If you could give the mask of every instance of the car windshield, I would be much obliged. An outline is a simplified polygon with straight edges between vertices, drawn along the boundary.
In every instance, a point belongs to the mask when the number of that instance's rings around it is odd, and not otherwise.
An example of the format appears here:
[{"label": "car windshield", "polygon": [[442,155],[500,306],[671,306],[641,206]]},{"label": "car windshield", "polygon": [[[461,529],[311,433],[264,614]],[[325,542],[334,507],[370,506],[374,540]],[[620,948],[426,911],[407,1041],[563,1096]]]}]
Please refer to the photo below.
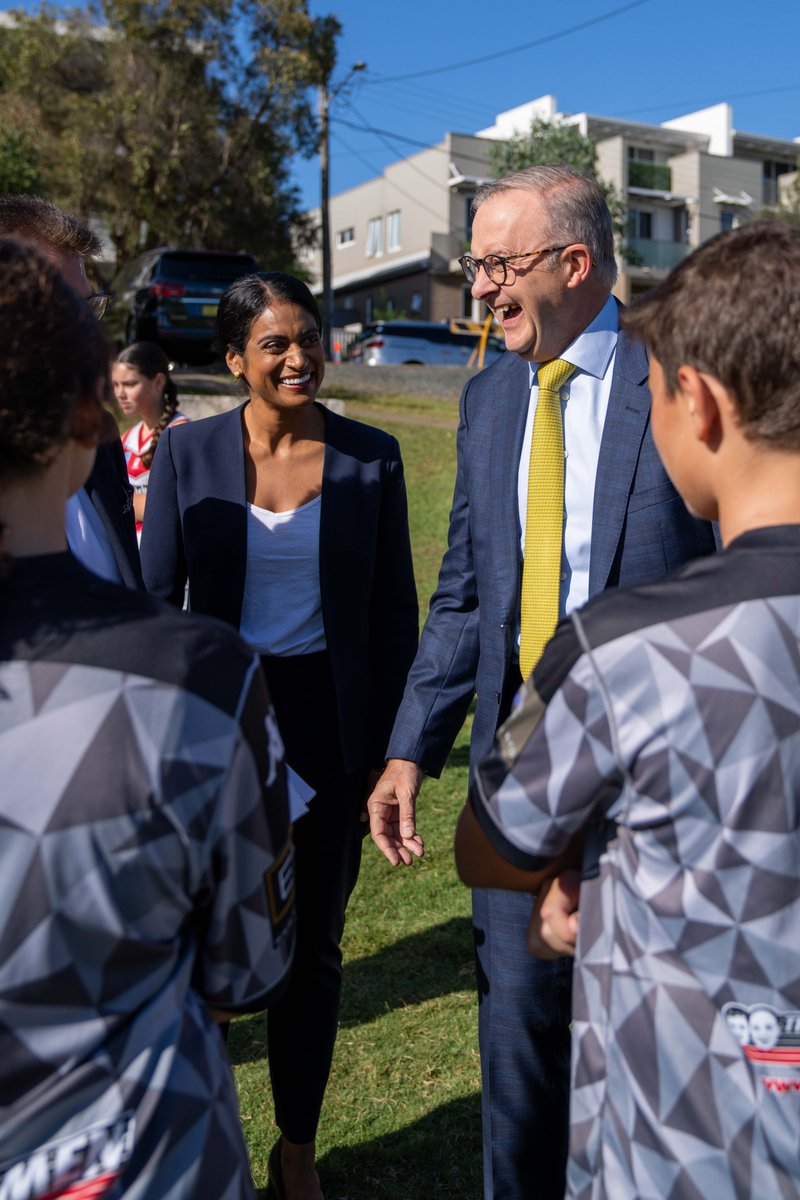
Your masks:
[{"label": "car windshield", "polygon": [[159,272],[161,278],[188,283],[200,281],[206,283],[228,284],[242,275],[258,269],[255,259],[242,255],[165,255],[161,261]]}]

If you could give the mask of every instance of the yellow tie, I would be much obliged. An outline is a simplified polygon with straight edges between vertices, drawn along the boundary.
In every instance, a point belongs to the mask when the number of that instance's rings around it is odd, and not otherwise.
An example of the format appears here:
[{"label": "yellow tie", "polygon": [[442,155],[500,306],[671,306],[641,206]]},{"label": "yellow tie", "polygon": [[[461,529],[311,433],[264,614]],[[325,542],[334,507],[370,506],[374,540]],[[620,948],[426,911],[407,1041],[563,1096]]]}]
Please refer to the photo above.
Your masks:
[{"label": "yellow tie", "polygon": [[523,678],[527,678],[539,659],[557,624],[559,608],[564,512],[564,441],[560,390],[577,368],[560,358],[541,364],[538,371],[538,394],[530,452],[521,608],[520,669]]}]

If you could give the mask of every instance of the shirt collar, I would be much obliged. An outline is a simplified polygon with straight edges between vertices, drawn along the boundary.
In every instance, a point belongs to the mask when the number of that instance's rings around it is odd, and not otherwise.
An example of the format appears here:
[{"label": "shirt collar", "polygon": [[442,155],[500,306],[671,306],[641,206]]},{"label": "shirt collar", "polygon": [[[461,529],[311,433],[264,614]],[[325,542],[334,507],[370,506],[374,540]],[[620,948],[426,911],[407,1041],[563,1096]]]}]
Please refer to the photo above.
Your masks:
[{"label": "shirt collar", "polygon": [[[569,361],[580,371],[599,379],[604,378],[611,358],[616,346],[619,327],[619,311],[617,302],[613,296],[609,295],[608,299],[594,319],[562,353],[559,357]],[[539,362],[529,362],[529,377],[531,387],[535,383],[539,366]]]}]

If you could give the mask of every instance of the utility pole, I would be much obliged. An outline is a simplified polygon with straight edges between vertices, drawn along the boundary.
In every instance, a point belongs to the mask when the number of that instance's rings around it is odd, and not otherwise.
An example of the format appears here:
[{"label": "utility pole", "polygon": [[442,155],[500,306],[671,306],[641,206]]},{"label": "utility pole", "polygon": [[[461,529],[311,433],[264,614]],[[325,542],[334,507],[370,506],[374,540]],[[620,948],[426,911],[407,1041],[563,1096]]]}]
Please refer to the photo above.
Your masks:
[{"label": "utility pole", "polygon": [[322,307],[324,350],[326,359],[331,359],[331,334],[334,318],[334,299],[332,281],[329,193],[330,167],[330,149],[329,112],[331,103],[349,83],[355,73],[366,69],[366,63],[358,62],[353,65],[345,78],[332,89],[327,78],[321,83],[319,89],[318,110],[320,134],[319,146],[320,164],[322,260]]}]

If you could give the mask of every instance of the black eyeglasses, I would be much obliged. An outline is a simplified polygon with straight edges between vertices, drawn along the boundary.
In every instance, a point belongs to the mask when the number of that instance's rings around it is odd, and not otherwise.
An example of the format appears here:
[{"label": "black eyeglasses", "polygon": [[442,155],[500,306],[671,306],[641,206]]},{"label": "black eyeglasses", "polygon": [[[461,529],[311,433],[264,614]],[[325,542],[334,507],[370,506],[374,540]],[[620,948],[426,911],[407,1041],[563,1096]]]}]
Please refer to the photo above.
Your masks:
[{"label": "black eyeglasses", "polygon": [[98,321],[102,320],[106,312],[109,301],[109,295],[102,292],[93,292],[86,298],[86,302],[94,316]]},{"label": "black eyeglasses", "polygon": [[507,280],[508,264],[514,261],[565,250],[569,244],[538,249],[533,251],[504,257],[496,254],[490,254],[478,260],[470,255],[464,255],[458,259],[468,283],[474,284],[481,266],[492,282],[502,286]]}]

